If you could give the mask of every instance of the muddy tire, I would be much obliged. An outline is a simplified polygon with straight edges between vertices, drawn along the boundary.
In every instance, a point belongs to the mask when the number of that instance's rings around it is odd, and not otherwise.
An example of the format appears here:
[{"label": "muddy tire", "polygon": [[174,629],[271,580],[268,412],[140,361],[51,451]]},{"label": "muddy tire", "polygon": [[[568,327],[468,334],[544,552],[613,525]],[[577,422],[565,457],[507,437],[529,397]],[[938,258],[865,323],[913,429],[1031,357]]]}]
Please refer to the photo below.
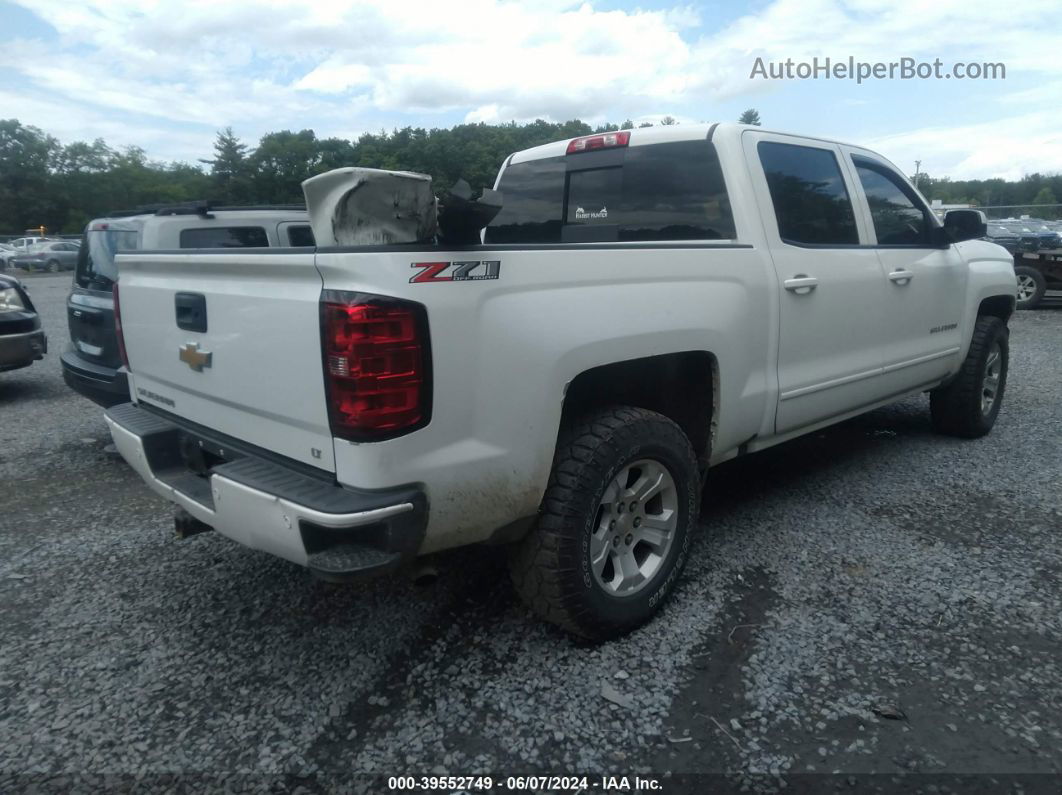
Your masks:
[{"label": "muddy tire", "polygon": [[991,316],[981,316],[977,319],[969,350],[958,375],[945,386],[933,390],[930,394],[931,413],[934,430],[940,433],[967,438],[976,438],[987,434],[992,428],[998,415],[1004,394],[1009,361],[1008,329],[1003,319]]},{"label": "muddy tire", "polygon": [[660,414],[639,408],[611,407],[584,417],[561,435],[536,527],[510,551],[510,571],[517,592],[535,614],[575,635],[597,641],[621,635],[644,623],[659,609],[675,585],[687,560],[699,505],[699,476],[695,454],[685,434],[674,422]]}]

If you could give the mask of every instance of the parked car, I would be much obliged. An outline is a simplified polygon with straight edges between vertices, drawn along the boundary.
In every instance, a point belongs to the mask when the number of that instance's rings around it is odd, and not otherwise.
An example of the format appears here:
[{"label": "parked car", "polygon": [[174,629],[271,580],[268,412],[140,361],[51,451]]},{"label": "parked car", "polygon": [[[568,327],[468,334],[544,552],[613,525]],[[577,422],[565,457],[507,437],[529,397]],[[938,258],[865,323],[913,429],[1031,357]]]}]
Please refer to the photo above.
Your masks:
[{"label": "parked car", "polygon": [[76,265],[80,244],[72,241],[49,241],[39,243],[28,248],[25,253],[17,254],[12,261],[13,267],[20,268],[27,271],[44,271],[56,273],[62,270],[73,270]]},{"label": "parked car", "polygon": [[1021,251],[1031,253],[1037,252],[1041,246],[1041,240],[1040,236],[1020,222],[1003,221],[999,224],[1020,238]]},{"label": "parked car", "polygon": [[[1034,228],[1026,221],[1014,224],[1004,224],[1009,229],[1022,238],[1022,248],[1028,252],[1038,252],[1042,248],[1058,248],[1058,234],[1049,230],[1043,231]],[[1035,241],[1034,247],[1029,243],[1030,239]]]},{"label": "parked car", "polygon": [[[317,252],[132,252],[119,256],[115,300],[133,400],[105,413],[117,449],[153,490],[179,506],[181,533],[209,530],[297,563],[329,580],[386,572],[418,555],[481,541],[508,545],[515,588],[536,614],[577,635],[599,640],[629,631],[659,610],[681,575],[698,523],[701,484],[709,466],[766,448],[900,399],[929,391],[932,426],[943,434],[977,438],[991,431],[1003,399],[1008,367],[1008,322],[1016,299],[1012,256],[985,240],[985,217],[976,210],[952,211],[942,225],[901,170],[868,149],[734,124],[620,130],[551,143],[507,157],[496,182],[504,204],[477,241],[441,245],[442,211],[434,234],[435,201],[414,202],[422,175],[390,175],[410,185],[393,199],[421,210],[419,224],[397,216],[393,204],[360,202],[365,169],[339,169],[304,182]],[[359,229],[371,240],[387,228],[391,244],[347,243]]]},{"label": "parked car", "polygon": [[6,269],[12,267],[12,260],[17,256],[26,252],[30,246],[26,245],[21,245],[15,246],[14,241],[0,245],[0,269]]},{"label": "parked car", "polygon": [[1062,236],[1058,231],[1053,229],[1044,222],[1037,220],[1031,220],[1026,223],[1025,228],[1031,231],[1038,236],[1040,243],[1040,249],[1054,250],[1062,248]]},{"label": "parked car", "polygon": [[241,207],[212,207],[204,202],[170,206],[160,206],[144,212],[134,212],[94,220],[87,225],[79,251],[73,287],[67,301],[68,323],[72,344],[60,354],[64,380],[74,390],[104,407],[127,401],[129,393],[114,328],[114,304],[112,290],[117,274],[114,258],[118,250],[153,249],[301,247],[314,245],[305,209],[300,206]]},{"label": "parked car", "polygon": [[55,238],[42,236],[26,236],[9,241],[8,244],[16,249],[25,250],[39,243],[55,240]]},{"label": "parked car", "polygon": [[25,367],[42,358],[47,351],[47,338],[41,327],[41,321],[27,292],[19,280],[11,276],[0,274],[0,371],[6,371]]},{"label": "parked car", "polygon": [[1021,240],[1019,236],[1009,229],[1001,225],[989,222],[987,225],[987,234],[985,239],[1002,246],[1007,249],[1010,253],[1015,254],[1021,250]]}]

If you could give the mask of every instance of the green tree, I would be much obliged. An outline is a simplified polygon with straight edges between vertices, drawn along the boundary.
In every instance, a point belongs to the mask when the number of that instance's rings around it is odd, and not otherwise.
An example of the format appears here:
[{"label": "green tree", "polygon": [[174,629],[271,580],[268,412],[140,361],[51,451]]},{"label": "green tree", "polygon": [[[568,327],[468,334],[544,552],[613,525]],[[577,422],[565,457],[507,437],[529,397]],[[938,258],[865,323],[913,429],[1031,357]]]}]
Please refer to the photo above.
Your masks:
[{"label": "green tree", "polygon": [[302,181],[318,173],[321,154],[315,134],[312,130],[306,129],[295,133],[287,130],[268,134],[261,138],[259,145],[251,157],[255,201],[270,203],[291,203],[304,201],[301,186]]},{"label": "green tree", "polygon": [[[42,224],[54,231],[77,232],[91,219],[142,205],[214,198],[229,203],[291,203],[302,201],[301,181],[332,168],[351,166],[418,171],[432,176],[438,192],[443,192],[463,177],[476,191],[493,186],[499,168],[510,153],[562,139],[617,129],[616,124],[606,123],[593,127],[578,119],[552,123],[541,119],[527,124],[461,124],[448,128],[409,127],[363,134],[355,142],[337,138],[318,139],[312,130],[270,132],[252,153],[227,127],[216,135],[213,157],[194,163],[154,163],[137,146],[116,150],[100,139],[62,144],[44,132],[11,119],[0,122],[0,233],[21,234],[24,229]],[[950,203],[969,202],[983,206],[1016,205],[993,215],[1014,214],[1033,204],[1054,204],[1062,193],[1062,174],[1032,173],[1019,180],[954,180],[922,174],[918,185],[925,197]],[[1062,215],[1045,206],[1031,212],[1048,218]],[[637,125],[628,118],[617,128],[630,129]],[[651,121],[636,126],[652,127]],[[659,124],[671,123],[667,116]]]},{"label": "green tree", "polygon": [[214,145],[214,157],[210,159],[201,159],[199,162],[210,166],[214,197],[228,204],[233,204],[247,201],[250,187],[249,178],[248,147],[233,132],[232,127],[227,127],[223,130],[218,131]]},{"label": "green tree", "polygon": [[759,126],[761,123],[759,112],[754,108],[748,108],[739,116],[738,123]]},{"label": "green tree", "polygon": [[666,126],[670,126],[678,124],[678,122],[673,116],[667,115],[661,119],[660,124]]},{"label": "green tree", "polygon": [[[1032,204],[1037,205],[1057,205],[1058,201],[1051,188],[1046,185],[1038,191],[1032,200]],[[1057,214],[1058,207],[1045,208],[1040,211],[1053,217]]]},{"label": "green tree", "polygon": [[23,125],[14,119],[0,121],[0,216],[4,229],[18,235],[31,226],[44,225],[51,230],[61,226],[65,207],[57,200],[52,172],[61,151],[59,141],[35,127]]}]

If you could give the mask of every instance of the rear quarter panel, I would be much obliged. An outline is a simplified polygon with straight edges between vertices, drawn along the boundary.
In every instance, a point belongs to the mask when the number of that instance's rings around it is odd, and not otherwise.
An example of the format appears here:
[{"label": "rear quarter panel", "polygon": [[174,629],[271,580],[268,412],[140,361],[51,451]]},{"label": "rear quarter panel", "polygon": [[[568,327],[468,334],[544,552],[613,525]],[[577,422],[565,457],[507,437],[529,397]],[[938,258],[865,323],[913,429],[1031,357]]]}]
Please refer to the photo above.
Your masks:
[{"label": "rear quarter panel", "polygon": [[[753,247],[704,246],[671,248],[638,246],[606,248],[574,247],[511,250],[487,247],[447,252],[426,250],[318,251],[317,264],[325,288],[391,295],[423,303],[427,308],[431,337],[433,372],[433,415],[428,426],[398,439],[368,445],[335,440],[336,475],[340,482],[366,489],[415,482],[424,484],[430,503],[430,520],[423,552],[483,540],[496,528],[536,512],[546,487],[568,384],[581,372],[603,364],[680,351],[708,351],[717,358],[720,381],[716,450],[734,447],[760,429],[767,412],[770,299],[765,259]],[[419,262],[500,261],[497,280],[410,283]]]}]

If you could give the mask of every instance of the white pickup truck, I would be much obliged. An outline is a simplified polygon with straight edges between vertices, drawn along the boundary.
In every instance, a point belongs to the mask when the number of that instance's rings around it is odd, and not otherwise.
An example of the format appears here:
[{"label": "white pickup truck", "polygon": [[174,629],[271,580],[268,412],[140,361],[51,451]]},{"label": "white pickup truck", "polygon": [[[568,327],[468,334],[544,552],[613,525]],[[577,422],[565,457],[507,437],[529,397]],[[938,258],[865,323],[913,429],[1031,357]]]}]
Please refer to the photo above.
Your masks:
[{"label": "white pickup truck", "polygon": [[319,248],[121,253],[115,303],[133,402],[110,408],[106,416],[117,448],[153,489],[180,506],[184,532],[209,529],[337,579],[390,569],[416,556],[474,542],[509,544],[515,588],[538,615],[578,635],[598,639],[628,631],[657,611],[683,569],[697,523],[701,486],[709,467],[927,390],[933,424],[940,432],[973,438],[989,432],[999,411],[1007,376],[1009,319],[1016,301],[1012,257],[985,240],[983,215],[952,212],[943,227],[908,180],[889,161],[861,147],[732,124],[638,129],[555,142],[508,157],[495,182],[504,204],[476,244],[324,245],[337,207],[307,183],[307,200]]}]

